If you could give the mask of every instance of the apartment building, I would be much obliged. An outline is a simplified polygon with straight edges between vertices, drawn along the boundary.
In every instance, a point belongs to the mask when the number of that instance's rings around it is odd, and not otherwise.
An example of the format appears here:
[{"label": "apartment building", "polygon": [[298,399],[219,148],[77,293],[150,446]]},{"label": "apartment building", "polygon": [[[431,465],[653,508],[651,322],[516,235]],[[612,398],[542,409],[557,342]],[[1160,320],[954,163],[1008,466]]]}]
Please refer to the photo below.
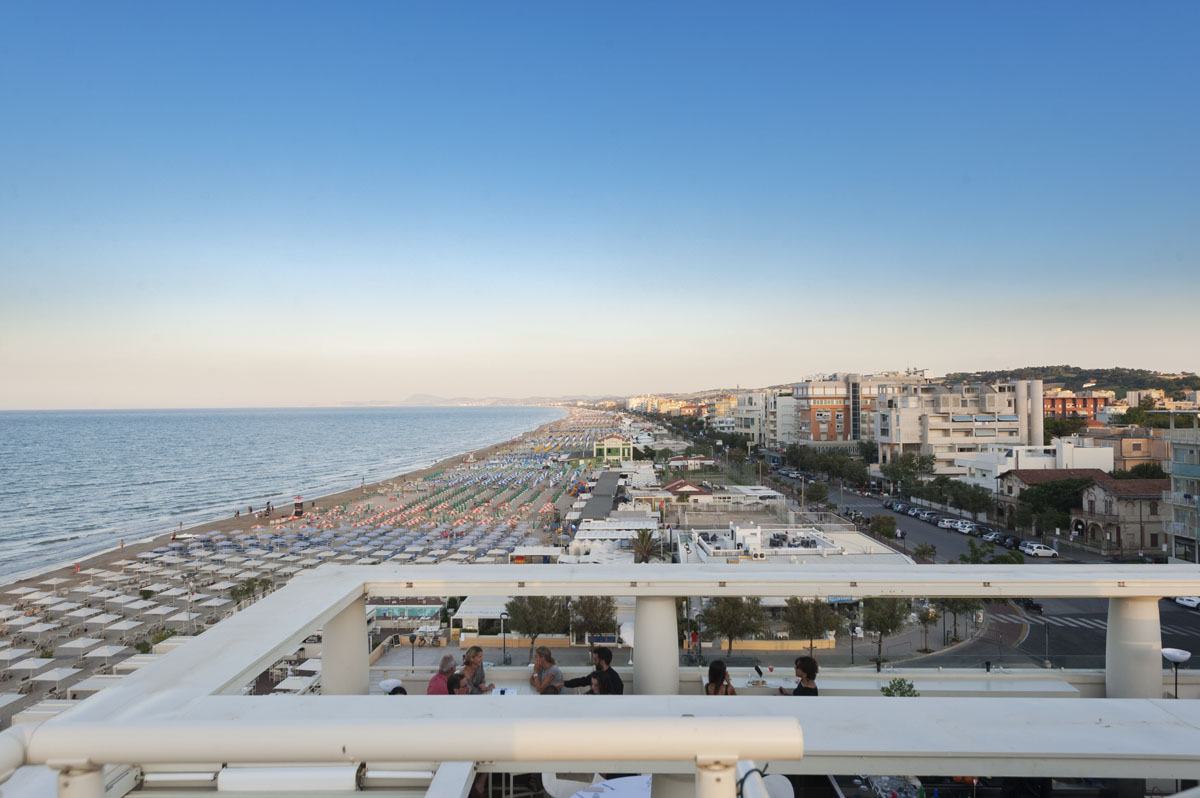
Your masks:
[{"label": "apartment building", "polygon": [[912,370],[904,372],[890,372],[868,375],[849,373],[835,373],[820,379],[811,379],[794,385],[791,392],[794,399],[797,442],[805,444],[840,441],[849,442],[873,438],[877,396],[884,391],[896,391],[905,386],[918,386],[930,383],[923,370]]},{"label": "apartment building", "polygon": [[1113,466],[1115,470],[1127,471],[1140,464],[1149,463],[1157,464],[1166,469],[1170,456],[1170,446],[1165,434],[1165,430],[1129,426],[1128,427],[1089,429],[1083,432],[1082,436],[1090,441],[1092,446],[1101,446],[1113,449]]},{"label": "apartment building", "polygon": [[907,452],[934,456],[936,474],[964,476],[968,469],[954,461],[964,454],[982,451],[994,444],[1009,444],[1019,446],[1043,446],[1043,386],[1040,380],[1014,382],[961,384],[952,386],[935,384],[883,386],[876,399],[877,409],[874,418],[875,438],[879,446],[880,463],[885,464]]},{"label": "apartment building", "polygon": [[765,441],[766,417],[766,408],[769,394],[766,390],[736,393],[736,406],[734,410],[735,432],[748,437],[752,445],[762,445]]},{"label": "apartment building", "polygon": [[1054,438],[1049,446],[1023,446],[994,443],[984,445],[979,451],[960,453],[954,459],[955,465],[966,470],[957,480],[992,491],[998,491],[1000,477],[1012,470],[1098,469],[1109,474],[1114,468],[1114,449],[1099,445],[1079,435],[1060,438]]},{"label": "apartment building", "polygon": [[1170,428],[1166,435],[1170,451],[1168,466],[1171,487],[1162,495],[1167,507],[1166,533],[1170,537],[1169,552],[1172,557],[1188,562],[1200,563],[1198,544],[1200,540],[1200,413],[1191,413],[1193,428],[1187,429]]},{"label": "apartment building", "polygon": [[1104,391],[1090,391],[1078,393],[1068,390],[1045,391],[1043,402],[1043,413],[1046,418],[1081,418],[1095,419],[1113,400],[1112,392]]}]

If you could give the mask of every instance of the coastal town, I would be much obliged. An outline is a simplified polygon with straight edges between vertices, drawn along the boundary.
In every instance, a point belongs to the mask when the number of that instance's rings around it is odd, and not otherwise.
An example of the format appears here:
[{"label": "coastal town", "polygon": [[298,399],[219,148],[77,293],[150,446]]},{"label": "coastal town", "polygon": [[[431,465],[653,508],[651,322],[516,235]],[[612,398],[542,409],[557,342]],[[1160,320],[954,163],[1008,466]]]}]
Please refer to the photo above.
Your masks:
[{"label": "coastal town", "polygon": [[[563,407],[563,418],[504,444],[355,490],[171,533],[14,583],[3,589],[0,712],[6,725],[47,719],[108,688],[309,571],[328,565],[547,564],[639,567],[638,563],[736,563],[797,569],[835,557],[842,563],[1028,562],[1028,568],[1071,562],[1195,562],[1198,431],[1197,393],[1073,391],[1034,380],[954,382],[911,371],[875,375],[835,374],[778,388],[689,397],[646,395]],[[821,605],[790,599],[688,601],[682,609],[678,649],[699,671],[718,658],[731,667],[786,667],[797,652],[818,654],[827,665],[867,668],[846,686],[851,693],[883,671],[989,660],[1012,667],[1104,662],[1104,608],[1068,607],[1058,614],[1033,601],[832,599]],[[535,642],[552,647],[565,665],[584,668],[598,643],[629,659],[636,609],[631,599],[578,600],[559,614],[533,610],[511,596],[434,595],[403,599],[367,596],[373,692],[414,675],[477,645],[491,663],[526,662]],[[321,692],[320,635],[264,667],[247,688],[253,693]],[[1200,627],[1183,605],[1165,608],[1164,640],[1194,646]],[[1053,647],[1030,632],[1055,630]],[[1145,424],[1121,423],[1130,413]]]}]

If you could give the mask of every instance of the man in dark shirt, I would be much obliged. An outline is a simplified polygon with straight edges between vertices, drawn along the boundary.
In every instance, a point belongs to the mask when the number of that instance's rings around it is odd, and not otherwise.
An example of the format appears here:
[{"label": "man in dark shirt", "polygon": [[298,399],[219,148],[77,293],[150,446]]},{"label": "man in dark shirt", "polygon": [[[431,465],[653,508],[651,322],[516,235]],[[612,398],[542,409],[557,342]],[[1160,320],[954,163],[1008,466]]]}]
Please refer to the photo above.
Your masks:
[{"label": "man in dark shirt", "polygon": [[608,647],[597,647],[592,650],[592,660],[595,670],[587,676],[564,681],[564,688],[589,687],[588,694],[592,692],[590,688],[592,676],[595,676],[605,688],[605,694],[623,694],[623,681],[617,672],[611,667],[612,653]]}]

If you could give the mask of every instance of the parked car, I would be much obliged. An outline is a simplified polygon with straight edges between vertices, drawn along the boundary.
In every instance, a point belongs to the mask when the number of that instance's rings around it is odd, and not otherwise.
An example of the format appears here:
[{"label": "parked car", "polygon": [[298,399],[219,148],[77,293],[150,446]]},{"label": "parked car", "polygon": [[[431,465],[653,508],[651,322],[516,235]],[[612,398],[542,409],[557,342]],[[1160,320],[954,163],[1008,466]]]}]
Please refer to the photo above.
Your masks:
[{"label": "parked car", "polygon": [[923,521],[930,522],[936,519],[937,513],[931,510],[921,510],[916,513],[917,518]]},{"label": "parked car", "polygon": [[917,516],[918,513],[922,512],[922,508],[918,506],[911,506],[906,512],[906,514],[913,517]]},{"label": "parked car", "polygon": [[897,513],[905,513],[909,507],[907,503],[897,501],[893,503],[893,505],[890,509]]},{"label": "parked car", "polygon": [[1175,603],[1191,609],[1200,609],[1200,597],[1194,596],[1181,596],[1173,598]]},{"label": "parked car", "polygon": [[1026,541],[1020,546],[1020,551],[1028,556],[1057,558],[1059,555],[1056,550],[1043,544],[1032,541]]},{"label": "parked car", "polygon": [[1011,534],[1003,535],[999,543],[1006,548],[1011,549],[1016,549],[1019,547],[1021,540],[1016,536]]},{"label": "parked car", "polygon": [[1043,605],[1029,598],[1021,598],[1015,600],[1015,604],[1026,611],[1041,614],[1043,613]]},{"label": "parked car", "polygon": [[937,525],[939,528],[948,529],[955,528],[958,520],[950,516],[944,516],[937,521]]},{"label": "parked car", "polygon": [[980,536],[983,541],[994,543],[1001,543],[1003,536],[1002,534],[994,530],[990,530],[985,532]]},{"label": "parked car", "polygon": [[966,520],[958,520],[955,524],[954,528],[957,529],[960,533],[970,535],[975,533],[976,526],[973,522]]}]

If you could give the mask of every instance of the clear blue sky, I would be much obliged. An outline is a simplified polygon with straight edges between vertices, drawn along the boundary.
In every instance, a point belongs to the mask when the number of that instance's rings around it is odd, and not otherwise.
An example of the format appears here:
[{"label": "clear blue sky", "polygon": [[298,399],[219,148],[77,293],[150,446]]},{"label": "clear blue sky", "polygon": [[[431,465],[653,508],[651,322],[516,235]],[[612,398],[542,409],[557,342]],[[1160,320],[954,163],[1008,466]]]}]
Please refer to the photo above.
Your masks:
[{"label": "clear blue sky", "polygon": [[12,2],[0,4],[0,386],[0,407],[251,405],[398,399],[416,391],[455,395],[629,392],[775,383],[819,371],[924,366],[936,371],[1049,363],[1200,370],[1200,46],[1200,3],[1055,3],[605,4]]}]

